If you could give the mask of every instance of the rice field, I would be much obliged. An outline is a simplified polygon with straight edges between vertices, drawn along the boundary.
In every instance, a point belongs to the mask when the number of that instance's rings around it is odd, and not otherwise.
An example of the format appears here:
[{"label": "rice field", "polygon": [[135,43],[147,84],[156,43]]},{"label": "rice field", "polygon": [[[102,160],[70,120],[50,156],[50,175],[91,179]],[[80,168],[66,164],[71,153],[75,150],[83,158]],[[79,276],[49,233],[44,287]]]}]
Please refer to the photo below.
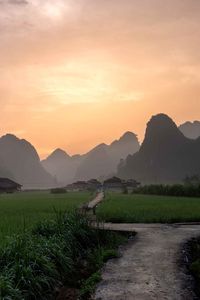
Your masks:
[{"label": "rice field", "polygon": [[88,192],[73,192],[61,194],[52,194],[47,191],[41,191],[39,192],[22,192],[11,194],[0,194],[0,244],[9,236],[14,235],[12,234],[20,233],[32,227],[32,226],[40,221],[49,219],[55,216],[55,212],[62,211],[71,211],[78,207],[82,204],[86,202],[91,199],[92,195]]},{"label": "rice field", "polygon": [[130,223],[164,223],[185,222],[200,221],[200,198],[175,197],[169,196],[141,195],[131,194],[107,193],[104,202],[98,206],[96,211],[99,219],[109,222]]}]

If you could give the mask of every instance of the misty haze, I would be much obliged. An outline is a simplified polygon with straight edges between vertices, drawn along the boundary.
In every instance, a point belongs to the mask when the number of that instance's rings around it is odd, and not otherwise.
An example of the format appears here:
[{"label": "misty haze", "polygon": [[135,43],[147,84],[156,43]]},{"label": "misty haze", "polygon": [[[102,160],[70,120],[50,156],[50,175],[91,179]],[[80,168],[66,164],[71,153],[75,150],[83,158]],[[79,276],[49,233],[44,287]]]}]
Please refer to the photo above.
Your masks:
[{"label": "misty haze", "polygon": [[199,73],[200,61],[200,2],[196,0],[133,0],[129,1],[115,0],[0,0],[0,66],[1,70],[0,91],[1,118],[0,137],[0,300],[200,300],[200,79]]}]

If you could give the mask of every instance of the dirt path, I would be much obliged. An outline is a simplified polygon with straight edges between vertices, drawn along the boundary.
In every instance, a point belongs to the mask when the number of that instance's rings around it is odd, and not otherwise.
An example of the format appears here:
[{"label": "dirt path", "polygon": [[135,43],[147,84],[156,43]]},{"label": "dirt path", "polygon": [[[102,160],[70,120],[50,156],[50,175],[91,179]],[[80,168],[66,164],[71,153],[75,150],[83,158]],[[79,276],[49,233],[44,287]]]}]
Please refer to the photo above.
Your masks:
[{"label": "dirt path", "polygon": [[104,197],[104,192],[102,191],[98,193],[97,194],[93,200],[88,203],[88,209],[95,209],[96,206],[102,201],[103,201]]},{"label": "dirt path", "polygon": [[200,235],[200,225],[180,225],[174,226],[158,224],[112,224],[106,223],[103,228],[115,230],[135,231],[139,232],[135,240],[129,243],[126,247],[122,249],[122,258],[111,260],[105,265],[102,275],[102,280],[97,287],[94,299],[111,300],[149,300],[153,299],[162,300],[192,300],[194,295],[189,286],[190,277],[184,273],[183,269],[178,266],[178,259],[180,256],[181,244],[192,237]]}]

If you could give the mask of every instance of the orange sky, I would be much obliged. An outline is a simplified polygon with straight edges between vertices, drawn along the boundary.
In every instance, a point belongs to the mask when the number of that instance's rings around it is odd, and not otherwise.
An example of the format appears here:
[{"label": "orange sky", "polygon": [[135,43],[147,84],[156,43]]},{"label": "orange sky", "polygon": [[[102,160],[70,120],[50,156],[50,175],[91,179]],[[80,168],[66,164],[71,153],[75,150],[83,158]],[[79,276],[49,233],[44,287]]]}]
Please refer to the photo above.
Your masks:
[{"label": "orange sky", "polygon": [[134,131],[142,141],[146,124],[151,115],[161,112],[169,114],[178,124],[187,120],[200,119],[200,16],[200,0],[194,0],[32,0],[0,0],[0,93],[1,119],[0,134],[13,133],[30,141],[38,150],[42,158],[57,147],[61,147],[71,154],[82,153],[101,142],[110,142],[129,130]]}]

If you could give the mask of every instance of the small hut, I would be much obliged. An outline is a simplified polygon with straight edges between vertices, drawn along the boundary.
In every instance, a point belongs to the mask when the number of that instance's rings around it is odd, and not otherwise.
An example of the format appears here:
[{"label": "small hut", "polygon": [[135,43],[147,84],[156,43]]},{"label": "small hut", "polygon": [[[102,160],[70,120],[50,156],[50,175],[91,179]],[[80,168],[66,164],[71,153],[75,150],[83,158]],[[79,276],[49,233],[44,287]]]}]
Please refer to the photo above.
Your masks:
[{"label": "small hut", "polygon": [[0,178],[0,193],[13,193],[21,190],[22,185],[19,184],[10,179],[6,178]]}]

